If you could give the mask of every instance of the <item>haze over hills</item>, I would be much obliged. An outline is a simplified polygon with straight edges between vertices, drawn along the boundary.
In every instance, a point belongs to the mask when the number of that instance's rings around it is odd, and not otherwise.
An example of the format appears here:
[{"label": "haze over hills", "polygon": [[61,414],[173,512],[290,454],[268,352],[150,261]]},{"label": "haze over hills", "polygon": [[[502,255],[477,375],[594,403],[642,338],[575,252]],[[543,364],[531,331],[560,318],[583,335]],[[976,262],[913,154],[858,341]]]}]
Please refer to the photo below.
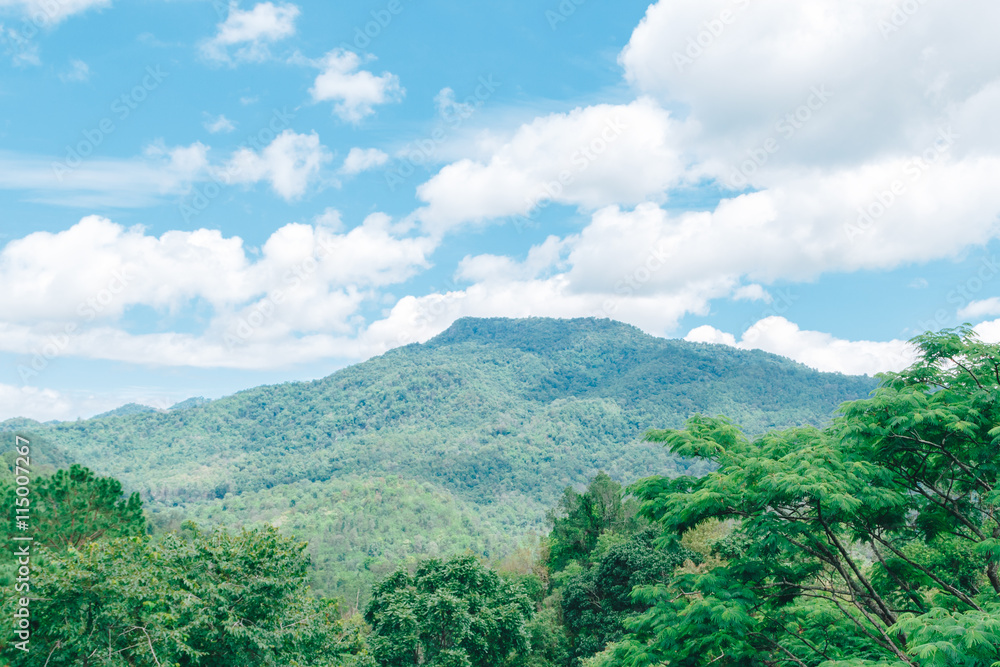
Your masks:
[{"label": "haze over hills", "polygon": [[601,469],[624,483],[652,474],[679,473],[688,465],[669,456],[661,446],[640,442],[646,429],[681,426],[691,413],[728,414],[749,432],[826,421],[841,402],[865,396],[877,385],[873,378],[822,373],[769,353],[657,338],[611,319],[463,319],[427,343],[402,347],[319,380],[258,387],[207,403],[196,401],[182,410],[140,412],[48,425],[20,421],[16,427],[45,448],[121,480],[128,489],[137,491],[163,526],[181,516],[235,525],[266,520],[309,540],[320,590],[351,596],[375,575],[411,557],[470,549],[494,557],[510,550],[530,531],[542,528],[545,514],[567,485],[583,485]]}]

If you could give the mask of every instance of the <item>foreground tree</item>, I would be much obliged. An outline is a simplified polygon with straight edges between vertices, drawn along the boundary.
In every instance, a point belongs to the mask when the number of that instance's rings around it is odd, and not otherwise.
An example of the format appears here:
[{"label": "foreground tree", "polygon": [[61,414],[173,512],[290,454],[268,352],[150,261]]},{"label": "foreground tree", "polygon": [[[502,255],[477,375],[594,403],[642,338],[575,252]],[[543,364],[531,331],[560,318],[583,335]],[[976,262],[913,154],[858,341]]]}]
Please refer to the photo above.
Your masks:
[{"label": "foreground tree", "polygon": [[633,598],[631,594],[636,586],[668,583],[676,568],[685,562],[701,560],[699,555],[683,547],[675,541],[658,549],[653,546],[661,531],[648,526],[632,534],[614,536],[595,550],[593,566],[567,578],[561,592],[562,618],[571,643],[571,665],[602,651],[609,642],[615,642],[622,638],[626,619],[647,609],[647,605]]},{"label": "foreground tree", "polygon": [[529,645],[525,627],[533,611],[531,602],[519,585],[506,581],[471,555],[455,557],[445,562],[435,559],[424,561],[412,576],[404,570],[397,571],[374,588],[364,616],[373,629],[368,639],[374,659],[383,667],[400,667],[412,665],[426,665],[446,667],[498,667],[522,657]]},{"label": "foreground tree", "polygon": [[140,537],[90,542],[79,550],[51,554],[45,569],[36,575],[33,593],[31,651],[27,655],[8,646],[4,654],[20,665],[42,667],[114,665],[206,667],[328,665],[357,649],[344,639],[335,602],[311,598],[307,589],[305,545],[279,535],[274,527],[232,534],[223,531],[203,532],[189,526],[190,541],[171,532],[158,545]]},{"label": "foreground tree", "polygon": [[615,659],[633,667],[657,664],[681,665],[940,665],[989,666],[1000,658],[1000,525],[998,481],[1000,474],[1000,347],[980,343],[969,329],[961,329],[917,337],[920,359],[904,372],[885,374],[873,397],[843,405],[840,416],[826,429],[803,428],[770,433],[752,442],[724,418],[693,417],[684,431],[653,431],[648,439],[665,443],[675,455],[711,461],[718,469],[700,478],[650,478],[634,485],[643,514],[677,536],[712,521],[725,520],[736,523],[733,532],[714,546],[721,566],[681,573],[668,585],[638,587],[635,596],[652,607],[629,624],[633,633],[616,648]]},{"label": "foreground tree", "polygon": [[599,537],[606,532],[632,533],[637,527],[635,519],[636,508],[633,502],[623,502],[622,487],[603,471],[595,476],[584,493],[579,493],[571,487],[566,488],[556,508],[549,513],[548,519],[553,525],[549,538],[549,551],[548,566],[553,571],[563,570],[570,562],[577,561],[584,565],[590,565],[590,555],[597,545]]},{"label": "foreground tree", "polygon": [[[97,476],[88,468],[75,464],[67,470],[58,470],[53,475],[36,478],[32,483],[31,494],[30,528],[35,544],[55,550],[78,548],[95,539],[135,536],[145,534],[146,524],[139,496],[136,492],[125,498],[120,481],[113,478]],[[12,522],[8,528],[14,535],[15,500],[12,488],[8,484],[0,493]]]}]

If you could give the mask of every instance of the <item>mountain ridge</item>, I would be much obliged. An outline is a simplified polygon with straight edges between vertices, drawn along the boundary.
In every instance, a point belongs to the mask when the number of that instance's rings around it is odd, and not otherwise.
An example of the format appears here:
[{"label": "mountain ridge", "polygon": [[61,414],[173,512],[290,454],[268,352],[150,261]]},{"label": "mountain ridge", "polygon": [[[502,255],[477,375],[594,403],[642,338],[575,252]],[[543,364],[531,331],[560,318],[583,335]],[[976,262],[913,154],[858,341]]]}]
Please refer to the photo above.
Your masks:
[{"label": "mountain ridge", "polygon": [[[129,491],[139,491],[157,522],[166,527],[179,515],[236,525],[273,520],[309,539],[323,590],[341,593],[360,586],[385,563],[397,563],[447,544],[497,556],[544,525],[545,515],[565,486],[582,486],[601,469],[625,483],[647,475],[704,472],[641,438],[649,428],[678,427],[693,413],[726,414],[755,434],[770,428],[824,423],[841,402],[863,397],[876,385],[874,379],[818,372],[773,354],[653,337],[629,325],[607,320],[464,318],[425,343],[407,345],[313,381],[260,386],[190,408],[45,425],[23,424],[38,446],[50,446],[102,474],[116,476]],[[440,537],[453,530],[468,530],[468,539],[458,542]],[[357,508],[345,516],[337,506]]]}]

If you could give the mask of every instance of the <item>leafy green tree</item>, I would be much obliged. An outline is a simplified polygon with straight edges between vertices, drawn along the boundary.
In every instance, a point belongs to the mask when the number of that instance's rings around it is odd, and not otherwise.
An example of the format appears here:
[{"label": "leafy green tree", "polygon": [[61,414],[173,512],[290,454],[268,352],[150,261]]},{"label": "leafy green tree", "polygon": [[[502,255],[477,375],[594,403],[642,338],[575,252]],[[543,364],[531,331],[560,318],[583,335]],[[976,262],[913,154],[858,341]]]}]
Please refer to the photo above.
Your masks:
[{"label": "leafy green tree", "polygon": [[369,639],[372,654],[378,664],[387,667],[426,665],[446,667],[497,667],[524,655],[529,644],[525,626],[532,614],[532,604],[520,586],[504,579],[469,554],[442,561],[435,559],[423,561],[412,576],[401,569],[375,586],[364,616],[373,629]]},{"label": "leafy green tree", "polygon": [[632,591],[637,586],[668,583],[675,569],[686,561],[701,561],[699,555],[682,547],[676,541],[666,544],[661,540],[661,549],[654,546],[660,531],[652,527],[648,527],[612,543],[605,549],[598,548],[593,567],[569,578],[562,591],[562,617],[572,643],[571,658],[576,659],[586,658],[603,650],[607,644],[621,639],[624,633],[624,621],[630,616],[646,610],[646,605],[632,598]]},{"label": "leafy green tree", "polygon": [[545,605],[533,615],[526,625],[526,630],[529,640],[529,651],[515,664],[525,667],[556,667],[564,665],[569,661],[571,648],[569,640],[565,632],[559,608],[553,605]]},{"label": "leafy green tree", "polygon": [[[109,477],[99,477],[83,466],[74,463],[68,470],[58,470],[50,476],[35,478],[31,484],[29,523],[35,544],[56,550],[81,547],[92,540],[142,535],[147,530],[141,500],[136,492],[124,498],[121,482]],[[15,518],[13,488],[8,485],[2,491],[11,522]],[[13,524],[7,530],[14,531]]]},{"label": "leafy green tree", "polygon": [[621,531],[634,529],[635,508],[622,501],[622,486],[603,472],[599,472],[582,495],[570,487],[566,488],[555,510],[549,513],[549,520],[554,524],[549,537],[550,548],[548,565],[552,571],[559,571],[575,560],[589,565],[589,556],[597,545],[599,537],[607,531]]},{"label": "leafy green tree", "polygon": [[25,667],[157,666],[206,667],[327,665],[352,653],[362,653],[356,634],[343,636],[335,601],[311,598],[306,585],[307,557],[302,554],[305,545],[279,535],[274,528],[231,534],[221,530],[206,533],[190,526],[190,542],[171,532],[156,545],[142,537],[90,541],[78,550],[51,553],[44,570],[36,574],[32,594],[31,652],[26,655],[7,645],[3,653]]},{"label": "leafy green tree", "polygon": [[617,648],[616,659],[632,667],[666,663],[672,666],[729,665],[992,665],[997,657],[1000,542],[1000,456],[1000,347],[981,343],[965,328],[916,337],[921,359],[905,371],[881,375],[881,385],[872,397],[843,405],[836,421],[827,429],[802,428],[770,433],[751,441],[726,419],[694,417],[684,431],[654,431],[648,438],[665,443],[675,455],[709,460],[717,469],[702,477],[650,478],[633,485],[644,515],[671,533],[683,534],[711,520],[735,521],[733,534],[715,544],[722,564],[706,571],[683,571],[669,583],[637,588],[636,598],[652,607],[628,624],[632,632]]}]

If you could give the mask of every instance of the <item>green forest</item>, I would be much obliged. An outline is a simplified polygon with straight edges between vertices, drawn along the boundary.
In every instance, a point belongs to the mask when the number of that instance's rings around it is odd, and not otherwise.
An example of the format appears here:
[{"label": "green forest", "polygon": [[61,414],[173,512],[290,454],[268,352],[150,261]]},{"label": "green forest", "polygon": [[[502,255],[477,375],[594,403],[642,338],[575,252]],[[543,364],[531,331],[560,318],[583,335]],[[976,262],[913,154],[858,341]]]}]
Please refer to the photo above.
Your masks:
[{"label": "green forest", "polygon": [[156,530],[177,530],[186,519],[208,526],[259,527],[272,524],[309,542],[312,585],[322,593],[364,602],[373,582],[403,562],[470,551],[488,559],[498,559],[539,538],[547,529],[546,515],[567,485],[582,489],[601,470],[623,484],[648,475],[706,471],[705,462],[682,459],[642,436],[650,427],[680,427],[691,414],[728,415],[754,435],[776,427],[823,424],[842,401],[865,397],[876,385],[873,379],[818,372],[784,358],[762,352],[658,338],[623,323],[593,319],[464,319],[426,343],[406,346],[316,381],[259,387],[208,403],[194,399],[162,413],[130,406],[95,419],[49,424],[13,419],[0,427],[31,439],[38,464],[62,467],[77,462],[138,492]]},{"label": "green forest", "polygon": [[[684,666],[990,666],[1000,663],[1000,346],[983,344],[966,327],[918,336],[918,360],[906,370],[870,379],[821,374],[771,355],[651,338],[627,326],[602,321],[462,320],[431,343],[403,348],[313,383],[280,385],[164,413],[134,413],[64,424],[6,423],[5,429],[30,441],[33,449],[31,590],[16,594],[17,564],[4,562],[4,615],[14,619],[20,595],[30,595],[30,652],[21,651],[11,632],[0,638],[0,655],[13,665],[278,665],[623,667]],[[3,484],[9,543],[18,536],[12,450]]]}]

